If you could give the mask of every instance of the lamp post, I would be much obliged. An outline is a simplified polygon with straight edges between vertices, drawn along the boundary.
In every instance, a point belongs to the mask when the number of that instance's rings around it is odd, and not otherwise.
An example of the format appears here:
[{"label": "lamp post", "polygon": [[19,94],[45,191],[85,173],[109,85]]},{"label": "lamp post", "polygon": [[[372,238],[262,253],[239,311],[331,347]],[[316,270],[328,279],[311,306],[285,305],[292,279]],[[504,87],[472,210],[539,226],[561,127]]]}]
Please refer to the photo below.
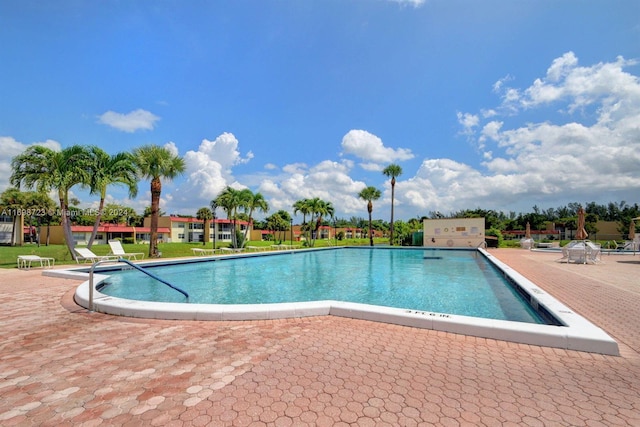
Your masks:
[{"label": "lamp post", "polygon": [[290,222],[290,245],[292,249],[293,247],[293,220],[291,217]]}]

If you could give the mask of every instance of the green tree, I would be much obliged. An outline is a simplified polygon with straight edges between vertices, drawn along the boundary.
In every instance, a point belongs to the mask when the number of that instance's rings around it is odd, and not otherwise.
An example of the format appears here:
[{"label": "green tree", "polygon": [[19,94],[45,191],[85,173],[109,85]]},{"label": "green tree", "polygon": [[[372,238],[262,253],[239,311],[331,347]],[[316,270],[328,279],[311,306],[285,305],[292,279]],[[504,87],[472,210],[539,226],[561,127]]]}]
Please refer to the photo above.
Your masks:
[{"label": "green tree", "polygon": [[296,201],[293,205],[293,212],[295,216],[299,211],[303,216],[303,220],[301,224],[301,229],[305,234],[305,239],[307,243],[310,243],[310,238],[309,229],[308,225],[306,221],[306,216],[311,214],[311,207],[308,199],[303,199]]},{"label": "green tree", "polygon": [[210,208],[206,207],[203,207],[198,210],[196,214],[196,218],[203,221],[203,246],[209,241],[209,233],[207,229],[207,225],[209,220],[213,219],[213,214]]},{"label": "green tree", "polygon": [[138,183],[136,166],[133,157],[130,153],[119,153],[114,155],[110,155],[98,147],[92,146],[89,150],[91,169],[90,173],[91,175],[90,187],[93,194],[99,194],[100,198],[98,211],[95,220],[90,238],[87,245],[88,249],[92,246],[102,219],[103,212],[107,189],[108,186],[114,184],[121,184],[127,186],[130,198],[136,197],[138,189],[137,185]]},{"label": "green tree", "polygon": [[255,193],[248,189],[241,190],[242,207],[248,215],[248,219],[247,220],[248,224],[245,229],[243,241],[245,245],[248,240],[249,226],[253,220],[253,213],[257,210],[264,213],[268,212],[269,206],[263,195],[259,192]]},{"label": "green tree", "polygon": [[268,230],[273,232],[274,240],[277,244],[281,244],[284,240],[283,233],[284,232],[290,229],[291,217],[287,211],[281,210],[273,214],[266,218],[266,226]]},{"label": "green tree", "polygon": [[308,206],[311,216],[309,224],[310,229],[312,227],[310,246],[315,247],[315,242],[318,236],[320,227],[323,221],[323,217],[328,216],[333,217],[334,213],[334,208],[331,202],[325,201],[317,197],[312,199],[307,199]]},{"label": "green tree", "polygon": [[217,197],[215,200],[216,205],[222,208],[227,214],[228,219],[232,221],[232,245],[234,248],[238,248],[238,242],[236,230],[238,209],[243,206],[243,200],[241,195],[241,191],[235,189],[229,186],[227,186]]},{"label": "green tree", "polygon": [[41,243],[41,226],[47,224],[47,230],[45,243],[48,247],[49,243],[50,233],[50,225],[52,221],[56,216],[55,211],[56,203],[47,194],[39,192],[27,192],[27,205],[31,207],[32,213],[35,212],[35,215],[30,216],[35,220],[35,225],[38,230],[37,234],[38,238],[38,247]]},{"label": "green tree", "polygon": [[374,246],[372,228],[372,221],[373,201],[377,200],[381,197],[381,192],[376,188],[372,186],[368,186],[358,193],[358,197],[366,201],[369,220],[369,232],[370,246]]},{"label": "green tree", "polygon": [[172,179],[183,173],[185,169],[185,163],[184,159],[174,154],[166,148],[155,145],[146,145],[133,150],[134,161],[138,169],[138,173],[142,178],[150,180],[151,200],[150,238],[149,253],[149,258],[155,258],[159,256],[158,251],[157,233],[159,214],[159,206],[162,187],[162,179]]},{"label": "green tree", "polygon": [[0,196],[0,214],[12,217],[13,223],[11,237],[11,246],[15,245],[17,232],[21,222],[19,219],[26,210],[26,200],[25,193],[21,192],[18,188],[10,187],[3,192]]},{"label": "green tree", "polygon": [[402,174],[402,169],[399,165],[395,164],[391,164],[384,168],[382,172],[386,177],[391,177],[391,207],[390,232],[389,242],[392,246],[394,243],[394,210],[395,190],[396,178]]},{"label": "green tree", "polygon": [[118,204],[112,203],[106,203],[102,211],[102,217],[101,222],[104,223],[119,224],[134,225],[139,223],[141,218],[135,211],[133,208]]},{"label": "green tree", "polygon": [[89,169],[89,156],[86,148],[76,145],[66,148],[61,151],[55,151],[47,147],[39,145],[29,146],[23,153],[12,159],[12,174],[10,178],[11,184],[19,188],[21,184],[30,189],[35,187],[38,192],[48,192],[55,189],[58,195],[61,219],[65,241],[72,258],[76,259],[74,248],[75,244],[71,230],[68,193],[72,187],[78,184],[90,185]]},{"label": "green tree", "polygon": [[[28,192],[24,193],[27,210],[28,215],[24,218],[28,220],[28,225],[37,229],[37,243],[40,247],[41,239],[41,226],[45,224],[49,225],[52,218],[53,218],[56,204],[47,194],[39,192]],[[47,233],[46,244],[48,245],[50,227],[47,227]],[[30,240],[34,235],[30,233]]]}]

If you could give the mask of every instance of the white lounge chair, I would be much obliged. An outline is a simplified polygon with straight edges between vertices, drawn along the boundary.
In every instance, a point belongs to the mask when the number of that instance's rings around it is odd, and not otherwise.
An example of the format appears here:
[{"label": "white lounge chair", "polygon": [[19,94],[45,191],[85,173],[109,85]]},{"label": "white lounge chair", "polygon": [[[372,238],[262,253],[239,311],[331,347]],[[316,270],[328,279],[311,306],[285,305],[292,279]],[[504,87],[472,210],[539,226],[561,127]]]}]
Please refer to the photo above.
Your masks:
[{"label": "white lounge chair", "polygon": [[239,253],[244,251],[246,249],[242,248],[234,248],[226,247],[222,247],[219,249],[223,252],[232,253]]},{"label": "white lounge chair", "polygon": [[18,269],[29,269],[32,267],[32,263],[39,262],[41,268],[46,268],[44,267],[51,268],[55,263],[55,258],[46,257],[42,257],[35,255],[21,255],[17,257]]},{"label": "white lounge chair", "polygon": [[191,249],[194,255],[204,256],[207,255],[214,255],[216,250],[217,249],[209,248],[193,248]]},{"label": "white lounge chair", "polygon": [[103,256],[99,256],[93,253],[90,249],[86,248],[74,248],[74,250],[78,255],[76,258],[77,263],[80,263],[80,259],[85,262],[91,262],[95,263],[95,262],[107,260],[111,260],[115,261],[120,257],[111,255]]},{"label": "white lounge chair", "polygon": [[144,253],[126,253],[120,241],[116,240],[110,240],[108,243],[111,249],[111,254],[122,258],[126,258],[129,260],[133,259],[137,260],[139,256],[141,260],[144,258]]}]

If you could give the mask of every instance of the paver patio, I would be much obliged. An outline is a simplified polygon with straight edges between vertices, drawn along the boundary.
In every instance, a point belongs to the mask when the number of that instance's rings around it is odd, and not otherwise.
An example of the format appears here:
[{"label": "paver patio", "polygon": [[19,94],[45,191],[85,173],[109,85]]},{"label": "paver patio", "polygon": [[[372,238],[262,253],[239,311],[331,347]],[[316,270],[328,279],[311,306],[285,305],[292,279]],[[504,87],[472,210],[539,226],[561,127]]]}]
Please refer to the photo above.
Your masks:
[{"label": "paver patio", "polygon": [[201,322],[128,319],[88,312],[72,303],[77,281],[41,277],[41,271],[0,270],[0,425],[83,426],[108,425],[128,426],[151,425],[274,425],[328,425],[559,426],[640,426],[640,256],[604,256],[602,265],[557,264],[558,255],[520,250],[498,249],[490,252],[617,339],[622,355],[618,357],[539,347],[330,316],[284,320],[229,322]]}]

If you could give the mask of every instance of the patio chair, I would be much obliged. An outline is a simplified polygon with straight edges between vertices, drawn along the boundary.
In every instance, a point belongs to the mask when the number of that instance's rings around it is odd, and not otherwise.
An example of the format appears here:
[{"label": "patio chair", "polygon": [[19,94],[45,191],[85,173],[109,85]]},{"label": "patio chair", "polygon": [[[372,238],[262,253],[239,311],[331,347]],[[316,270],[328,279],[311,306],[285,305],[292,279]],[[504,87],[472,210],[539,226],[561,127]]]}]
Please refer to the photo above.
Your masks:
[{"label": "patio chair", "polygon": [[46,268],[44,267],[50,268],[55,265],[55,258],[46,257],[42,257],[35,255],[21,255],[17,257],[18,269],[29,269],[32,267],[32,263],[36,263],[36,262],[40,263],[40,268]]},{"label": "patio chair", "polygon": [[76,258],[77,263],[80,263],[80,260],[83,260],[85,263],[90,262],[96,263],[95,262],[107,260],[111,260],[115,261],[120,257],[111,255],[103,256],[99,256],[93,253],[90,249],[86,248],[74,248],[74,250],[78,255]]},{"label": "patio chair", "polygon": [[561,248],[562,252],[562,257],[557,261],[562,261],[566,260],[567,262],[569,261],[570,253],[570,249],[582,242],[575,241],[571,241],[567,244]]},{"label": "patio chair", "polygon": [[534,248],[535,242],[533,239],[529,238],[524,238],[520,240],[520,244],[521,248],[530,250]]},{"label": "patio chair", "polygon": [[579,241],[569,247],[565,246],[568,255],[567,258],[567,263],[572,261],[576,263],[580,263],[585,264],[587,261],[587,247],[585,242]]},{"label": "patio chair", "polygon": [[132,260],[137,260],[139,255],[142,260],[144,257],[144,253],[126,253],[119,240],[109,240],[108,243],[111,249],[111,254],[119,257],[126,258],[129,260],[134,259]]},{"label": "patio chair", "polygon": [[585,242],[586,258],[586,262],[591,263],[597,263],[601,261],[601,245],[589,241]]}]

